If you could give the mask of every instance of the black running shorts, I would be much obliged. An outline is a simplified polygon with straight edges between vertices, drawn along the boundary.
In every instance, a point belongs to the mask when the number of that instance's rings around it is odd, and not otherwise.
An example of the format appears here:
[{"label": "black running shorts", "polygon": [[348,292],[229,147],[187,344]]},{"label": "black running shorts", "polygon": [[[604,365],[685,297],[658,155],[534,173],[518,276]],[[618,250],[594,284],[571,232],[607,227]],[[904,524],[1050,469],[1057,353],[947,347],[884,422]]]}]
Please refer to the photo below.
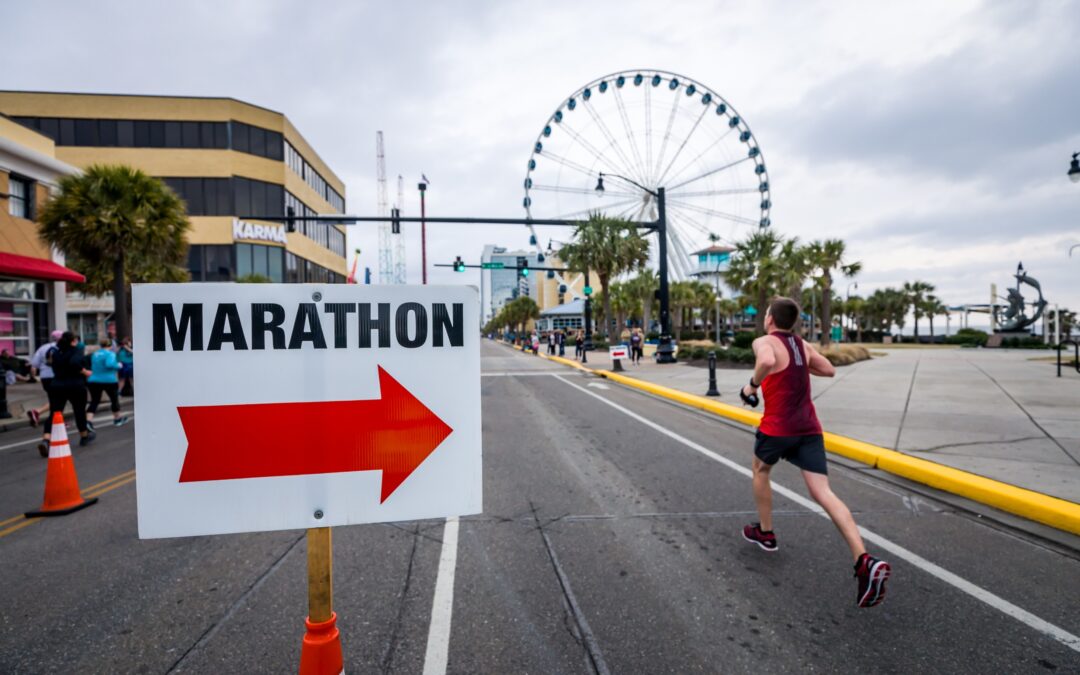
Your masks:
[{"label": "black running shorts", "polygon": [[827,464],[822,434],[791,436],[769,436],[757,430],[754,451],[756,456],[766,464],[771,466],[775,464],[782,458],[786,460],[805,471],[827,475]]}]

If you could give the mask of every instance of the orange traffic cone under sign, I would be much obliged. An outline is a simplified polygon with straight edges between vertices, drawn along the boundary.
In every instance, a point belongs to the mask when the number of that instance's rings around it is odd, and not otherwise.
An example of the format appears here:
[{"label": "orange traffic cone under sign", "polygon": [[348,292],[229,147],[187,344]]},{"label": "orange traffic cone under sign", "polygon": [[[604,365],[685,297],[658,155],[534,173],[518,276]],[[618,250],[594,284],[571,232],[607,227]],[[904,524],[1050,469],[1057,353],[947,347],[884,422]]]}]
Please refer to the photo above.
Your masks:
[{"label": "orange traffic cone under sign", "polygon": [[313,622],[309,619],[304,620],[307,630],[302,643],[301,659],[299,671],[300,675],[338,675],[343,672],[343,657],[339,631],[336,627],[336,613],[331,612],[330,620],[322,622]]},{"label": "orange traffic cone under sign", "polygon": [[80,492],[76,473],[62,413],[57,411],[53,417],[43,504],[41,509],[25,513],[25,517],[58,516],[68,514],[96,503],[98,498],[84,499]]}]

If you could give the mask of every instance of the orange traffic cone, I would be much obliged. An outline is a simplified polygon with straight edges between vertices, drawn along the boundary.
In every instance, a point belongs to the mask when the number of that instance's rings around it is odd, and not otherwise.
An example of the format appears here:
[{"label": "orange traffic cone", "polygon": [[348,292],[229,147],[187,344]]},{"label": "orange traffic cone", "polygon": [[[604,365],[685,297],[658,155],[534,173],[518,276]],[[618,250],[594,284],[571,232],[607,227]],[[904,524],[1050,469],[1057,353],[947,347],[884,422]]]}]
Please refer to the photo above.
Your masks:
[{"label": "orange traffic cone", "polygon": [[303,639],[299,671],[300,675],[338,675],[343,672],[343,655],[339,631],[336,627],[336,612],[331,612],[330,618],[323,622],[312,622],[309,618],[304,620],[307,630]]},{"label": "orange traffic cone", "polygon": [[53,417],[43,504],[40,509],[24,513],[27,518],[46,516],[58,516],[68,514],[96,503],[98,498],[84,499],[81,494],[62,413],[57,411]]}]

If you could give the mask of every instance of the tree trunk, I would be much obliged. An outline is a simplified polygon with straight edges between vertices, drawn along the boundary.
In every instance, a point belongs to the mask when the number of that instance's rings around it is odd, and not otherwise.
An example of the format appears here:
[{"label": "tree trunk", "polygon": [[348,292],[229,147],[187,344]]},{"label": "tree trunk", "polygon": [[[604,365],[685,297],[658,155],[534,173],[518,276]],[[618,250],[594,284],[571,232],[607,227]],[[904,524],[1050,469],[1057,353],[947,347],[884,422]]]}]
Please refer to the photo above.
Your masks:
[{"label": "tree trunk", "polygon": [[934,333],[934,326],[933,317],[934,319],[933,313],[929,315],[929,321],[930,333],[931,343],[933,343]]},{"label": "tree trunk", "polygon": [[650,296],[643,300],[643,330],[647,333],[651,331],[651,323],[652,305],[653,299],[651,293]]},{"label": "tree trunk", "polygon": [[862,343],[862,316],[856,318],[857,338],[857,342]]},{"label": "tree trunk", "polygon": [[131,335],[125,279],[125,266],[123,250],[121,251],[114,261],[114,278],[113,282],[114,306],[115,338],[118,342]]},{"label": "tree trunk", "polygon": [[766,311],[767,295],[767,290],[764,286],[758,289],[757,306],[757,313],[755,316],[755,330],[758,335],[764,335],[765,331],[764,326],[764,320]]},{"label": "tree trunk", "polygon": [[611,310],[611,302],[608,279],[601,277],[601,284],[603,296],[604,326],[604,334],[608,341],[612,341],[610,332],[612,315]]},{"label": "tree trunk", "polygon": [[823,347],[827,347],[831,342],[831,278],[827,273],[823,278],[824,281],[822,290],[821,319],[822,325],[820,342]]}]

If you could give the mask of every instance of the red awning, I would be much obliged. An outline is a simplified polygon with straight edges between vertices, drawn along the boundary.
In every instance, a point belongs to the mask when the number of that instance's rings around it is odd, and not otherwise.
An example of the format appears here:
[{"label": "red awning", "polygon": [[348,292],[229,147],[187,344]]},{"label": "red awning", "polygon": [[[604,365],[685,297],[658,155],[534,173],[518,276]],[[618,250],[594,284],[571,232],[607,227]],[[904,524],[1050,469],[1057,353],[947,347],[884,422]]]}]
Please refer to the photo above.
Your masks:
[{"label": "red awning", "polygon": [[72,270],[48,260],[0,252],[0,275],[5,275],[42,280],[50,280],[80,283],[85,282],[84,276]]}]

